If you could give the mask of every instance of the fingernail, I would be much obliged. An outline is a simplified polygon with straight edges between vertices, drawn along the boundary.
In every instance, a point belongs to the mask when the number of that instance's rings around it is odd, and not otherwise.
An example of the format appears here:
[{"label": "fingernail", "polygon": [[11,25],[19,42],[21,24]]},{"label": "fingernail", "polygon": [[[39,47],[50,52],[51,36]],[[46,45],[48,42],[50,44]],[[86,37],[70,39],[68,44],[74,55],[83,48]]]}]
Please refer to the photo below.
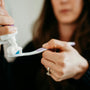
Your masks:
[{"label": "fingernail", "polygon": [[41,46],[46,47],[48,46],[48,43],[46,43]]}]

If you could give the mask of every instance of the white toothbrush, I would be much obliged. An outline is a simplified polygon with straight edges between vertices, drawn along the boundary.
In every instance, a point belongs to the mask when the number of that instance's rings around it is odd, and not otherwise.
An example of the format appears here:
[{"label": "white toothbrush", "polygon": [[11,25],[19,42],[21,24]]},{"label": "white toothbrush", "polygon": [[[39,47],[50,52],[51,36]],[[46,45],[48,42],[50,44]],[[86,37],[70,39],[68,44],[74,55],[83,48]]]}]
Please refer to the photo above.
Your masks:
[{"label": "white toothbrush", "polygon": [[[8,57],[17,57],[24,56],[28,56],[37,54],[41,53],[46,50],[48,50],[44,48],[40,48],[38,49],[37,49],[33,51],[25,53],[20,53],[13,55],[8,55]],[[68,42],[69,45],[74,46],[75,44],[75,42]]]}]

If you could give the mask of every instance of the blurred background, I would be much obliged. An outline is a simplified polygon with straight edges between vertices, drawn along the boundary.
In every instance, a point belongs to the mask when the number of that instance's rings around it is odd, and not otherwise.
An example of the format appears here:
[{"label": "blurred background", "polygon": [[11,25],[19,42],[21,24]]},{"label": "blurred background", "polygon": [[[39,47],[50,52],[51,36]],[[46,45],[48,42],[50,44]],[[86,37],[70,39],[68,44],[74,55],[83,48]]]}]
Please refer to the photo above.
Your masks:
[{"label": "blurred background", "polygon": [[[32,26],[35,21],[40,14],[43,4],[44,0],[3,0],[5,1],[5,5],[6,9],[9,13],[10,16],[12,16],[15,22],[15,25],[18,29],[18,34],[16,36],[17,41],[18,45],[22,47],[23,48],[31,39],[32,41],[32,31],[31,33],[32,29]],[[8,58],[7,55],[6,51],[5,52],[5,56],[9,62],[13,61],[13,58]],[[6,50],[6,48],[9,46],[5,45],[4,45],[4,50]]]}]

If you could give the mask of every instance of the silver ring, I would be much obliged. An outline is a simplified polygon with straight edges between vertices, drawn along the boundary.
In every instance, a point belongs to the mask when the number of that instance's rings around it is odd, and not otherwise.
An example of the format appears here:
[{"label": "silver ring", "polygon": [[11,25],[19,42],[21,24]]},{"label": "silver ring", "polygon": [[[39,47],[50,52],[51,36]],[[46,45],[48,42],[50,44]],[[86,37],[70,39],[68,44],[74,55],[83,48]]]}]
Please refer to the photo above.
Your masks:
[{"label": "silver ring", "polygon": [[50,67],[47,68],[47,73],[46,73],[49,77],[50,75]]}]

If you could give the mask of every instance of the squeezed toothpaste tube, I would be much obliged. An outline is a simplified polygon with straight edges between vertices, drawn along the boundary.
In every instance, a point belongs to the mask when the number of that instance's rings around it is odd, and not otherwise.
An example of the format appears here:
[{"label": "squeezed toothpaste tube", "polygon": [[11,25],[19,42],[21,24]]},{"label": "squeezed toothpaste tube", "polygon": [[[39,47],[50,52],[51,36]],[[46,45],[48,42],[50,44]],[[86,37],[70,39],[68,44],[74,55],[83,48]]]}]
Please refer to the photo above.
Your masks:
[{"label": "squeezed toothpaste tube", "polygon": [[18,44],[16,42],[15,36],[11,38],[7,41],[11,44],[7,49],[8,56],[9,55],[21,54],[22,52],[22,48],[18,46]]},{"label": "squeezed toothpaste tube", "polygon": [[[0,44],[5,44],[9,43],[10,46],[7,48],[7,54],[10,56],[18,54],[21,54],[22,52],[22,48],[19,46],[18,45],[16,42],[15,34],[16,36],[17,32],[17,30],[16,32],[12,34],[2,35],[0,37]],[[8,26],[8,25],[7,24],[7,26]],[[10,25],[9,24],[9,26],[10,26]],[[11,24],[11,26],[12,26],[12,25]],[[17,53],[17,51],[18,51],[18,52]]]}]

